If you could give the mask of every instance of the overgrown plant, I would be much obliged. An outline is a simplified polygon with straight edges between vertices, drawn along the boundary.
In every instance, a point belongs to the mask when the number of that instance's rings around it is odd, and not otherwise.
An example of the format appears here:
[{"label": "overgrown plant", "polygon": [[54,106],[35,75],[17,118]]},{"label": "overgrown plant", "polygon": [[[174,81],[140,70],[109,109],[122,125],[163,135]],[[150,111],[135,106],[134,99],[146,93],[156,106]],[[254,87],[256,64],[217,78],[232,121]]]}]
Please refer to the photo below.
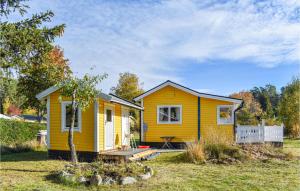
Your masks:
[{"label": "overgrown plant", "polygon": [[193,142],[195,143],[186,143],[186,151],[185,156],[188,162],[189,161],[190,161],[194,163],[201,163],[205,162],[205,155],[204,148],[202,143],[198,141]]},{"label": "overgrown plant", "polygon": [[77,109],[79,108],[84,111],[84,110],[88,108],[89,106],[99,94],[100,92],[96,89],[96,85],[102,81],[103,79],[107,77],[107,74],[92,76],[85,74],[82,78],[78,78],[72,75],[71,75],[57,85],[60,89],[61,95],[59,99],[61,100],[63,95],[64,96],[70,98],[71,98],[71,126],[69,127],[68,134],[68,145],[70,149],[72,162],[77,163],[78,161],[75,146],[73,142],[73,133],[75,121],[75,117]]}]

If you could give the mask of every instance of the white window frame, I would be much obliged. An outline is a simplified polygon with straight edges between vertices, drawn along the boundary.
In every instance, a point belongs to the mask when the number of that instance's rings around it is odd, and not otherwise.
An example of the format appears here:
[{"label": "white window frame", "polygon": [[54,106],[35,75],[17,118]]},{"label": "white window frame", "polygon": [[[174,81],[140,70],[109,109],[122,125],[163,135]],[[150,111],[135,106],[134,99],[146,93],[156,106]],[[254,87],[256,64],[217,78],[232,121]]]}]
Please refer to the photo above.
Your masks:
[{"label": "white window frame", "polygon": [[[217,124],[220,125],[233,125],[234,121],[234,109],[233,105],[218,105],[217,108]],[[223,108],[231,108],[231,118],[230,122],[225,122],[220,119],[220,109]]]},{"label": "white window frame", "polygon": [[[157,124],[182,124],[182,105],[158,105],[157,108]],[[171,107],[178,107],[180,112],[180,121],[171,121],[170,119],[170,115]],[[167,108],[165,107],[169,108],[168,122],[167,120],[167,122],[163,122],[159,121],[159,112],[160,108]]]},{"label": "white window frame", "polygon": [[[64,132],[69,130],[69,127],[66,127],[66,106],[71,104],[73,102],[69,101],[62,101],[61,104],[61,131]],[[76,132],[81,132],[82,121],[81,110],[82,109],[78,108],[78,127],[74,127],[73,131]]]}]

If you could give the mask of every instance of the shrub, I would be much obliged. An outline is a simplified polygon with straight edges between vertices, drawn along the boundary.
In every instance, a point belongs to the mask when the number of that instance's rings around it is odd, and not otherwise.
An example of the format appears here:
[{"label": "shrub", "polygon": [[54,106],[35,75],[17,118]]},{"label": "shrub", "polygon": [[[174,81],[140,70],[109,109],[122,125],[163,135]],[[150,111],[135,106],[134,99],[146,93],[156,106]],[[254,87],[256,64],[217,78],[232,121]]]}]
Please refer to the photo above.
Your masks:
[{"label": "shrub", "polygon": [[205,144],[205,146],[204,148],[207,159],[212,160],[210,159],[223,160],[230,159],[230,160],[234,159],[235,160],[244,160],[246,157],[238,146],[232,145],[223,144],[217,143],[208,143],[210,144]]},{"label": "shrub", "polygon": [[11,120],[0,119],[0,142],[2,146],[5,145],[14,145],[24,143],[31,140],[35,139],[37,134],[39,130],[46,129],[46,125],[37,123],[19,121]]},{"label": "shrub", "polygon": [[41,148],[44,146],[39,145],[37,141],[33,140],[34,141],[29,141],[24,143],[20,143],[9,145],[0,145],[1,154],[9,154],[13,153],[28,152],[36,150]]},{"label": "shrub", "polygon": [[201,163],[205,162],[205,155],[203,147],[203,144],[199,143],[201,142],[196,142],[194,143],[186,144],[187,146],[186,145],[187,150],[186,151],[185,156],[187,160],[187,161],[195,163]]}]

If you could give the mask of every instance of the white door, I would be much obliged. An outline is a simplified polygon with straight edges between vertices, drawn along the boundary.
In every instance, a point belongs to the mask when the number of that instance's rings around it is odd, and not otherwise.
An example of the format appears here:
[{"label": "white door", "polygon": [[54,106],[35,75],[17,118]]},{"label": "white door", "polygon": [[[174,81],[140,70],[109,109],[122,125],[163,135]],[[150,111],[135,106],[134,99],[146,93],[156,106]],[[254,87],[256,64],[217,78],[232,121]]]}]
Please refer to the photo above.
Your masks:
[{"label": "white door", "polygon": [[127,109],[122,109],[122,145],[129,145],[130,143],[130,131],[129,114],[129,110]]},{"label": "white door", "polygon": [[109,107],[105,107],[104,125],[105,127],[105,148],[106,150],[115,148],[114,147],[114,112],[113,108]]}]

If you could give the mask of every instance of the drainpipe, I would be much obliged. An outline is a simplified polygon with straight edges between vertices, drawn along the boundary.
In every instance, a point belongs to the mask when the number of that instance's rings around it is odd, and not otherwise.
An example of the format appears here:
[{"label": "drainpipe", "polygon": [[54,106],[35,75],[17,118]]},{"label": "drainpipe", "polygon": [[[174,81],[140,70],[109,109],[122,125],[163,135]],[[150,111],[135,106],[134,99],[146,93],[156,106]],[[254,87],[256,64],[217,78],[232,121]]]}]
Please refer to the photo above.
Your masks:
[{"label": "drainpipe", "polygon": [[236,112],[242,108],[244,104],[244,101],[242,101],[242,102],[237,109],[234,110],[234,139],[235,141],[236,133],[236,125],[237,127],[236,122]]}]

